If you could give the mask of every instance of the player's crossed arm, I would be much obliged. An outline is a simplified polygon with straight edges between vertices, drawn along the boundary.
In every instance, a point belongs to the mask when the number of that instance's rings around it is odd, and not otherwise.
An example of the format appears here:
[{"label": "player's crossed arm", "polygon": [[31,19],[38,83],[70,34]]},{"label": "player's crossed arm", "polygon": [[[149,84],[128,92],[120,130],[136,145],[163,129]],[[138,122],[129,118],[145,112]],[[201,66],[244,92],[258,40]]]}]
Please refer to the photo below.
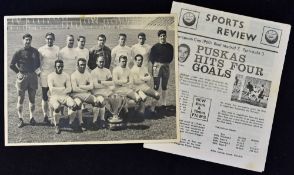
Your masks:
[{"label": "player's crossed arm", "polygon": [[101,81],[102,86],[103,85],[108,86],[113,86],[114,85],[114,81],[113,83],[112,78],[107,79],[109,80]]},{"label": "player's crossed arm", "polygon": [[64,91],[65,94],[67,94],[71,92],[72,91],[72,87],[71,83],[70,78],[67,74],[66,77],[66,87]]},{"label": "player's crossed arm", "polygon": [[78,83],[79,80],[74,76],[72,74],[71,79],[71,84],[73,92],[81,92],[79,93],[87,92],[92,89],[93,89],[93,82],[88,79],[86,85],[82,85]]},{"label": "player's crossed arm", "polygon": [[150,74],[146,71],[143,76],[140,77],[141,80],[145,82],[147,82],[151,80],[151,78]]},{"label": "player's crossed arm", "polygon": [[48,78],[48,84],[49,90],[52,96],[53,95],[63,95],[64,93],[65,87],[56,87],[54,84],[54,79],[53,77],[49,75]]},{"label": "player's crossed arm", "polygon": [[89,77],[91,76],[87,77],[87,83],[84,85],[79,85],[80,88],[87,91],[92,90],[94,86],[93,83],[92,79]]},{"label": "player's crossed arm", "polygon": [[128,83],[129,81],[129,77],[128,77],[125,79],[120,79],[118,75],[120,73],[115,70],[113,72],[113,80],[115,85],[117,85],[121,86]]},{"label": "player's crossed arm", "polygon": [[96,76],[95,71],[91,71],[91,75],[93,86],[93,88],[101,88],[105,87],[102,85],[100,79],[99,81],[97,77],[99,76]]},{"label": "player's crossed arm", "polygon": [[84,90],[78,86],[76,78],[73,76],[71,76],[71,83],[73,92],[81,92],[79,93],[84,92],[86,91]]}]

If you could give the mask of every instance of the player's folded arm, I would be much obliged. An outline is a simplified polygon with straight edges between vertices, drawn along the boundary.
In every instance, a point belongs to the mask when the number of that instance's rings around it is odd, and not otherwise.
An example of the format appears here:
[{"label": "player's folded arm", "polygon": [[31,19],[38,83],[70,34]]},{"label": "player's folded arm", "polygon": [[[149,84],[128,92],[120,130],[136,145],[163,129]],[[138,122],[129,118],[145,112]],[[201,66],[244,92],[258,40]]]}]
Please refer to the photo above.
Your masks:
[{"label": "player's folded arm", "polygon": [[62,94],[64,93],[65,87],[54,87],[53,80],[51,76],[48,76],[48,85],[51,95]]},{"label": "player's folded arm", "polygon": [[18,52],[16,52],[13,56],[12,61],[11,59],[10,69],[12,69],[15,73],[19,73],[20,72],[16,64],[18,59]]},{"label": "player's folded arm", "polygon": [[10,64],[10,69],[12,69],[16,74],[20,72],[16,65],[14,64]]},{"label": "player's folded arm", "polygon": [[116,85],[122,86],[127,83],[126,82],[125,80],[124,80],[118,80],[114,81],[115,86]]},{"label": "player's folded arm", "polygon": [[107,86],[113,86],[114,84],[115,83],[111,80],[107,80],[109,81],[101,81],[101,84]]},{"label": "player's folded arm", "polygon": [[149,74],[146,76],[141,76],[140,78],[141,80],[147,82],[145,81],[150,81],[151,80],[151,76]]},{"label": "player's folded arm", "polygon": [[115,85],[117,85],[121,86],[127,83],[129,81],[125,80],[120,80],[117,75],[118,73],[117,74],[114,70],[113,76],[113,80]]},{"label": "player's folded arm", "polygon": [[132,73],[130,77],[132,83],[135,84],[140,84],[141,82],[139,78],[138,80],[138,77],[134,74]]},{"label": "player's folded arm", "polygon": [[54,87],[50,88],[49,86],[50,91],[52,95],[64,95],[65,87]]},{"label": "player's folded arm", "polygon": [[84,90],[83,89],[73,85],[73,82],[72,84],[72,90],[73,92],[82,93],[86,91]]},{"label": "player's folded arm", "polygon": [[34,60],[34,70],[35,68],[34,72],[35,71],[40,68],[41,65],[40,60],[40,55],[38,51],[36,49],[36,53],[37,55]]},{"label": "player's folded arm", "polygon": [[99,88],[97,89],[102,88],[105,87],[103,85],[98,83],[94,83],[94,88]]},{"label": "player's folded arm", "polygon": [[98,79],[96,78],[94,78],[93,81],[93,87],[96,88],[103,88],[104,86],[100,83],[98,83]]},{"label": "player's folded arm", "polygon": [[90,76],[88,77],[86,78],[88,78],[87,83],[86,85],[81,85],[80,87],[83,89],[88,91],[93,89],[94,88],[94,84],[93,81]]},{"label": "player's folded arm", "polygon": [[68,76],[66,83],[66,89],[65,87],[64,93],[67,94],[71,92],[72,90],[72,88],[71,83],[69,78]]},{"label": "player's folded arm", "polygon": [[77,92],[79,93],[86,92],[84,90],[79,87],[78,86],[76,82],[76,78],[73,76],[71,76],[71,82],[72,90],[73,92]]},{"label": "player's folded arm", "polygon": [[84,85],[79,85],[79,86],[83,91],[87,91],[92,90],[94,86],[93,87],[93,82],[92,84]]}]

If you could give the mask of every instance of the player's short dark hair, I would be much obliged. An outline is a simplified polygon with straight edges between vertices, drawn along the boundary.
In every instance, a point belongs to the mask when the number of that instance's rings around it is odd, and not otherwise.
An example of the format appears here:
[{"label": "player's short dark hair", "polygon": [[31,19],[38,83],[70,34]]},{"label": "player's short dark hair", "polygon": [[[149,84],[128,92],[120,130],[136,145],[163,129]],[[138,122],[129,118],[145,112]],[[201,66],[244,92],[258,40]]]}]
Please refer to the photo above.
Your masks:
[{"label": "player's short dark hair", "polygon": [[121,33],[120,32],[119,37],[122,36],[126,38],[127,38],[127,35],[125,33]]},{"label": "player's short dark hair", "polygon": [[97,57],[103,56],[105,59],[105,56],[104,51],[101,51],[97,53]]},{"label": "player's short dark hair", "polygon": [[134,59],[137,60],[137,57],[141,57],[143,60],[143,55],[139,54],[138,54],[136,55],[135,55]]},{"label": "player's short dark hair", "polygon": [[140,35],[141,36],[145,38],[146,38],[146,34],[142,32],[141,31],[138,35],[138,39]]},{"label": "player's short dark hair", "polygon": [[120,56],[119,57],[119,62],[121,62],[121,59],[126,59],[127,61],[127,56],[123,55],[122,55]]},{"label": "player's short dark hair", "polygon": [[61,63],[64,64],[63,60],[59,59],[55,60],[55,64],[54,64],[55,66],[55,68],[57,63]]},{"label": "player's short dark hair", "polygon": [[87,62],[85,58],[78,58],[77,63],[77,65],[79,65],[79,61]]},{"label": "player's short dark hair", "polygon": [[55,40],[55,34],[51,32],[47,32],[45,35],[45,38],[47,38],[47,36],[52,36],[53,40]]},{"label": "player's short dark hair", "polygon": [[166,30],[159,30],[158,33],[158,38],[161,34],[165,34],[166,36]]},{"label": "player's short dark hair", "polygon": [[85,41],[86,39],[86,37],[84,36],[78,36],[77,40],[79,41],[82,37]]},{"label": "player's short dark hair", "polygon": [[24,34],[22,38],[24,38],[22,39],[28,38],[32,39],[32,35],[28,33],[27,33],[25,34]]},{"label": "player's short dark hair", "polygon": [[183,47],[187,48],[189,54],[190,52],[190,47],[186,44],[183,43],[179,45],[178,48]]},{"label": "player's short dark hair", "polygon": [[106,40],[106,36],[103,34],[99,34],[97,37],[97,41],[99,38],[99,37],[104,38],[102,39]]},{"label": "player's short dark hair", "polygon": [[98,60],[99,57],[103,57],[105,60],[104,54],[103,53],[99,53],[97,57]]},{"label": "player's short dark hair", "polygon": [[67,34],[69,35],[66,35],[66,38],[70,37],[74,38],[75,37],[71,34]]}]

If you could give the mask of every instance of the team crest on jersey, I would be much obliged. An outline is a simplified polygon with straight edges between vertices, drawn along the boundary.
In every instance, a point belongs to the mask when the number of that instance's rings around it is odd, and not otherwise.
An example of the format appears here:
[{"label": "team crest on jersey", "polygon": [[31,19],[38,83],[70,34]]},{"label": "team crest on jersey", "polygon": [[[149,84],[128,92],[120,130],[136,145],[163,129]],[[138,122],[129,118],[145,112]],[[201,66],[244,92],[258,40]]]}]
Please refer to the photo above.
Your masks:
[{"label": "team crest on jersey", "polygon": [[32,58],[36,58],[36,57],[35,53],[32,53]]}]

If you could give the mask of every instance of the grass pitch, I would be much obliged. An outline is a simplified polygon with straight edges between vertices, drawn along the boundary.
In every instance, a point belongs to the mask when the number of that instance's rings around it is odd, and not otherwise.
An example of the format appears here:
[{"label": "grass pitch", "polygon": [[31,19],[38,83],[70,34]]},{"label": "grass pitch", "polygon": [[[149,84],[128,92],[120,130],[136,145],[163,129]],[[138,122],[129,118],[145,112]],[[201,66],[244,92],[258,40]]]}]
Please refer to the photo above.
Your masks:
[{"label": "grass pitch", "polygon": [[[146,33],[147,38],[146,43],[152,45],[157,43],[157,30],[118,30],[113,29],[109,30],[87,29],[60,29],[56,30],[38,29],[40,30],[20,31],[7,31],[7,66],[7,83],[5,87],[7,91],[7,111],[8,115],[4,117],[7,124],[6,128],[8,144],[28,144],[32,143],[41,144],[48,144],[72,142],[86,143],[90,142],[107,141],[142,140],[151,140],[174,139],[176,138],[176,126],[175,107],[176,103],[175,88],[175,83],[174,60],[171,65],[171,74],[168,87],[168,97],[167,102],[171,107],[167,114],[161,115],[161,119],[146,119],[142,122],[136,123],[128,123],[126,129],[119,131],[112,131],[108,129],[90,130],[81,133],[68,130],[65,127],[61,134],[57,135],[54,131],[54,127],[47,126],[42,123],[43,117],[41,106],[41,88],[37,89],[36,101],[35,120],[38,122],[36,126],[27,125],[22,128],[17,128],[18,119],[16,106],[17,98],[15,85],[15,73],[9,69],[10,62],[15,51],[23,47],[22,40],[22,35],[25,33],[31,33],[33,37],[32,44],[33,47],[38,48],[45,44],[44,36],[46,32],[54,32],[56,37],[55,44],[61,48],[65,46],[65,39],[67,34],[73,34],[77,39],[77,36],[82,35],[86,36],[86,47],[89,49],[96,44],[96,36],[99,34],[105,34],[107,38],[106,45],[111,48],[117,45],[118,33],[126,33],[128,37],[127,40],[127,45],[131,46],[137,42],[137,34],[142,31]],[[23,112],[25,124],[29,122],[28,97],[26,93]],[[168,32],[167,35],[168,36],[167,41],[173,45],[175,44],[174,32]],[[84,117],[85,123],[93,118],[90,113],[84,113]],[[63,118],[62,120],[65,124],[67,120]]]}]

